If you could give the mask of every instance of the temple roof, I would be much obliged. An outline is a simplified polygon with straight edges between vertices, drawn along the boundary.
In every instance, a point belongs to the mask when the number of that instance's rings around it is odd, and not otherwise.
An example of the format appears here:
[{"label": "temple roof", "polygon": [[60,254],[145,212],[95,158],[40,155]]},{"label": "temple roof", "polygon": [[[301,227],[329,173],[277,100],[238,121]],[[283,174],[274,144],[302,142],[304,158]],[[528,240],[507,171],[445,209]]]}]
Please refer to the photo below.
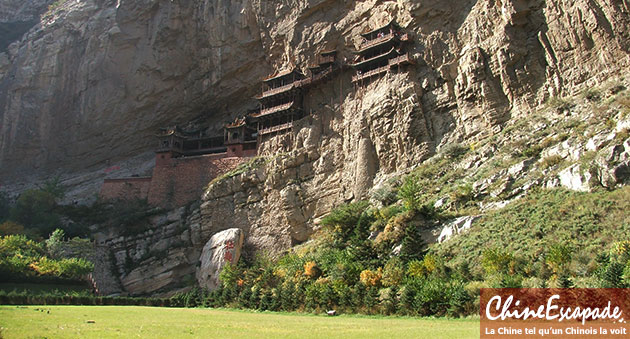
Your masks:
[{"label": "temple roof", "polygon": [[294,68],[289,70],[278,72],[277,72],[273,75],[263,80],[263,82],[266,82],[278,79],[295,73],[297,75],[301,77],[304,77],[304,75],[296,69]]},{"label": "temple roof", "polygon": [[244,117],[237,117],[234,121],[226,125],[225,127],[229,129],[230,128],[236,128],[246,125],[246,118]]},{"label": "temple roof", "polygon": [[371,34],[375,33],[379,31],[387,28],[391,26],[398,29],[400,28],[397,23],[395,23],[393,19],[385,25],[381,27],[362,33],[360,35],[366,38]]},{"label": "temple roof", "polygon": [[384,57],[391,57],[398,54],[394,46],[388,52],[381,54],[365,60],[355,62],[355,63],[349,65],[352,67],[357,67],[368,63],[373,61],[378,60]]}]

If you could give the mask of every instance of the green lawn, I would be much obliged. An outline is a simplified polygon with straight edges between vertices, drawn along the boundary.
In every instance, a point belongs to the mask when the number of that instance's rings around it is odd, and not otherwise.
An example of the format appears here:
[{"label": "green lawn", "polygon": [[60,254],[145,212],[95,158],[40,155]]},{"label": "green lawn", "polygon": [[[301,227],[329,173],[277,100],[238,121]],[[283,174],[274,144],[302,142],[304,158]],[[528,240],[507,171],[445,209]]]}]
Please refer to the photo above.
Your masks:
[{"label": "green lawn", "polygon": [[294,314],[272,313],[260,313],[234,310],[208,309],[157,308],[129,306],[0,306],[0,338],[108,338],[112,337],[171,338],[189,337],[218,338],[232,338],[237,337],[258,339],[269,337],[298,338],[317,337],[336,338],[441,338],[479,338],[479,321],[468,319],[460,320],[389,317],[370,317],[345,315],[334,317]]}]

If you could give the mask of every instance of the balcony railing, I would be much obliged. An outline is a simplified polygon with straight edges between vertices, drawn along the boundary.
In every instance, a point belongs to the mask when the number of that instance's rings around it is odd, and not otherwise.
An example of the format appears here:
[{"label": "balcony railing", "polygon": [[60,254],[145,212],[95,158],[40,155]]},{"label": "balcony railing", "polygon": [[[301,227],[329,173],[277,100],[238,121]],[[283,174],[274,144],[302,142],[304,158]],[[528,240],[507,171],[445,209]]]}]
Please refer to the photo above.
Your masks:
[{"label": "balcony railing", "polygon": [[389,60],[389,64],[390,66],[394,66],[400,64],[406,63],[410,63],[412,59],[411,58],[409,54],[410,53],[405,53],[401,55],[396,57]]},{"label": "balcony railing", "polygon": [[321,66],[321,64],[332,63],[335,61],[335,57],[334,55],[330,55],[328,56],[319,56],[317,61]]},{"label": "balcony railing", "polygon": [[262,109],[258,115],[259,116],[261,116],[271,114],[277,112],[286,110],[292,107],[294,103],[295,102],[288,102],[290,103],[283,104],[276,106],[271,107]]},{"label": "balcony railing", "polygon": [[388,71],[390,67],[391,66],[387,65],[369,71],[367,72],[355,75],[352,78],[352,82],[356,82],[363,79],[371,77],[384,72]]},{"label": "balcony railing", "polygon": [[297,83],[299,83],[299,80],[283,86],[264,91],[260,97],[261,98],[263,98],[275,95],[284,92],[291,90],[296,84]]},{"label": "balcony railing", "polygon": [[289,122],[287,123],[286,123],[261,129],[259,133],[260,135],[264,135],[272,133],[283,130],[288,129],[293,127],[293,122]]},{"label": "balcony railing", "polygon": [[362,43],[360,47],[359,52],[363,51],[377,45],[394,38],[394,33],[389,33],[375,39],[367,41]]}]

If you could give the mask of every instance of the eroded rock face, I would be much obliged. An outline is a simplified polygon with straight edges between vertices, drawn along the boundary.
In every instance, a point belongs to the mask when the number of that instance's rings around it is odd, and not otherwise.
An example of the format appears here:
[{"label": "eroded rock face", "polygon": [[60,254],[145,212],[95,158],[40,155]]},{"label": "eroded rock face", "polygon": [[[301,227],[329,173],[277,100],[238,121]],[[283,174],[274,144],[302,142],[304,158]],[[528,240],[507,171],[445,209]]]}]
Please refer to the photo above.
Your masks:
[{"label": "eroded rock face", "polygon": [[[152,148],[155,128],[197,117],[220,123],[257,105],[251,97],[259,90],[259,79],[275,70],[295,66],[305,70],[320,50],[337,48],[342,58],[349,58],[360,42],[359,33],[394,19],[412,36],[411,52],[419,61],[408,71],[415,95],[415,111],[426,119],[408,121],[410,129],[426,128],[433,144],[490,133],[506,120],[526,114],[548,98],[588,87],[628,66],[629,17],[628,6],[622,3],[554,0],[450,1],[301,1],[273,2],[257,0],[222,1],[218,0],[194,1],[85,0],[64,2],[0,58],[0,168],[5,189],[16,183],[15,178],[27,181],[58,174],[70,185],[90,185],[72,177],[109,168]],[[406,149],[406,140],[388,139],[389,117],[382,116],[368,132],[349,142],[377,150],[393,146],[391,160],[379,154],[379,164],[371,170],[407,167],[418,159]],[[362,95],[349,84],[335,80],[319,89],[331,107],[341,101],[339,96]],[[352,104],[364,114],[370,110],[368,100]],[[369,183],[370,173],[357,173],[358,182]],[[312,109],[318,113],[329,109],[323,105]],[[27,7],[40,2],[28,1],[20,3]],[[11,11],[30,12],[18,6]],[[369,166],[374,161],[361,157]],[[398,105],[397,98],[392,98],[391,105]],[[352,124],[334,119],[332,123]],[[351,190],[354,195],[363,190]]]},{"label": "eroded rock face", "polygon": [[244,232],[237,228],[232,228],[220,232],[213,235],[203,248],[199,261],[200,265],[196,273],[197,280],[200,287],[210,290],[216,289],[220,283],[219,276],[224,266],[230,264],[236,264],[240,258],[244,237]]}]

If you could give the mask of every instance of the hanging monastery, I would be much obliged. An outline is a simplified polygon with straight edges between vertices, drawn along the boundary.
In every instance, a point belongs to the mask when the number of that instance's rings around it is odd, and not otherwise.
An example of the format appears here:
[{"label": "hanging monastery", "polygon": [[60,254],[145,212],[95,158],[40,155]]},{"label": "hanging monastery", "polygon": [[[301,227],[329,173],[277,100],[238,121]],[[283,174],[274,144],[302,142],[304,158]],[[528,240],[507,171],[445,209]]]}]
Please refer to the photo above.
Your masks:
[{"label": "hanging monastery", "polygon": [[351,82],[356,86],[363,86],[374,78],[391,71],[399,71],[405,66],[414,62],[406,50],[410,37],[393,21],[384,26],[362,34],[362,41],[354,59],[346,62],[339,60],[336,51],[323,51],[317,57],[317,64],[308,68],[310,75],[306,76],[296,69],[278,73],[262,81],[262,93],[255,97],[259,103],[258,109],[225,125],[223,135],[208,135],[204,129],[196,127],[188,128],[176,126],[162,129],[157,136],[158,141],[155,164],[151,177],[134,177],[105,179],[99,197],[104,200],[125,199],[147,199],[149,204],[166,208],[182,206],[199,198],[207,184],[213,179],[235,168],[241,163],[259,154],[259,146],[277,135],[292,133],[295,123],[308,118],[313,112],[305,112],[303,103],[309,89],[331,79],[349,69],[355,70]]}]

